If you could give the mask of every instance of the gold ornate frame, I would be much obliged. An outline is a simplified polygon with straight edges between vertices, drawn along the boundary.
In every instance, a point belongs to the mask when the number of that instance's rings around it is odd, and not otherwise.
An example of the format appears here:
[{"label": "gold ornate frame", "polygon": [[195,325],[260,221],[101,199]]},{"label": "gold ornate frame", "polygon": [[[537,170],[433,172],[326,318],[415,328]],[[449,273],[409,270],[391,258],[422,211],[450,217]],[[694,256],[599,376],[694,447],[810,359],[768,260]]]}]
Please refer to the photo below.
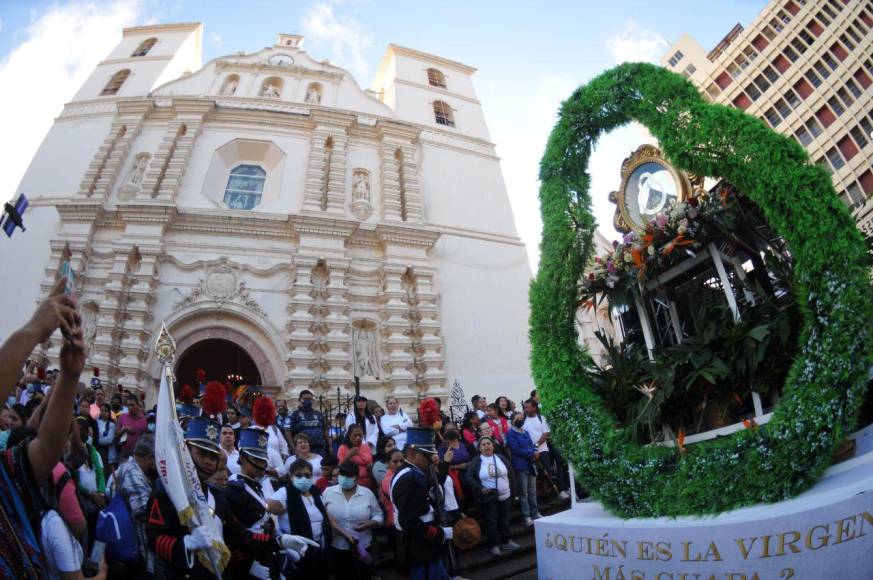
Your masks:
[{"label": "gold ornate frame", "polygon": [[616,230],[627,233],[633,230],[643,231],[647,224],[639,224],[633,221],[627,211],[625,204],[625,195],[629,180],[635,169],[644,163],[653,162],[663,166],[669,171],[674,180],[678,185],[677,190],[679,201],[685,201],[692,194],[692,182],[688,175],[676,169],[663,155],[660,149],[650,144],[644,144],[637,148],[634,152],[621,163],[621,183],[618,191],[614,191],[609,194],[609,201],[617,205],[613,218],[613,225]]}]

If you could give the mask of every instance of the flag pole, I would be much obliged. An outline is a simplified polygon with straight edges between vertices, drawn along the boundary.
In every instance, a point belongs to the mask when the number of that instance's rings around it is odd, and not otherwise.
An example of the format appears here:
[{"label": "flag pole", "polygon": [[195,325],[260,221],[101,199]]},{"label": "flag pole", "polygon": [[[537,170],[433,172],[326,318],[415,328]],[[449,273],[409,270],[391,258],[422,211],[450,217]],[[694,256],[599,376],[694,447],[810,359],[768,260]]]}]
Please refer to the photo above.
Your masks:
[{"label": "flag pole", "polygon": [[[158,398],[156,440],[156,461],[159,475],[172,503],[183,521],[190,528],[206,525],[215,528],[214,522],[209,519],[209,509],[205,504],[199,481],[194,474],[196,469],[184,440],[177,416],[173,394],[173,377],[172,364],[175,357],[176,345],[163,322],[156,342],[154,350],[162,366],[162,378]],[[222,578],[222,571],[229,558],[229,552],[219,533],[220,546],[213,543],[210,548],[198,551],[198,559],[206,558],[211,569],[218,580]],[[186,518],[182,518],[182,513],[187,514]]]}]

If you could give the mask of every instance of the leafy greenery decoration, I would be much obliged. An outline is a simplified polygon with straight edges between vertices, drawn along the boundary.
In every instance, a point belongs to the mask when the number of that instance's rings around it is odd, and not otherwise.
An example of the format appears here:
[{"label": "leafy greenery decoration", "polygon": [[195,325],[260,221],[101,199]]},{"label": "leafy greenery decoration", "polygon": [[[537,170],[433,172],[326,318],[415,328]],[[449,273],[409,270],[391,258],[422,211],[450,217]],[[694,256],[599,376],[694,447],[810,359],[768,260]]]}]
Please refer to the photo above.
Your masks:
[{"label": "leafy greenery decoration", "polygon": [[[630,62],[607,71],[575,91],[561,106],[559,121],[552,132],[540,168],[543,231],[539,272],[530,287],[532,370],[556,439],[571,461],[582,484],[612,511],[626,518],[715,513],[758,502],[779,502],[809,488],[828,465],[833,448],[854,428],[873,357],[870,330],[873,306],[865,244],[846,208],[837,197],[825,170],[810,163],[802,147],[739,110],[706,102],[689,81],[662,68]],[[580,294],[580,280],[592,254],[595,220],[592,214],[587,165],[598,136],[633,120],[647,126],[673,164],[694,174],[724,177],[757,204],[773,229],[784,237],[796,260],[793,287],[804,325],[797,355],[787,376],[781,403],[767,425],[695,445],[682,455],[676,448],[636,445],[591,386],[589,353],[578,344],[575,320]]]}]

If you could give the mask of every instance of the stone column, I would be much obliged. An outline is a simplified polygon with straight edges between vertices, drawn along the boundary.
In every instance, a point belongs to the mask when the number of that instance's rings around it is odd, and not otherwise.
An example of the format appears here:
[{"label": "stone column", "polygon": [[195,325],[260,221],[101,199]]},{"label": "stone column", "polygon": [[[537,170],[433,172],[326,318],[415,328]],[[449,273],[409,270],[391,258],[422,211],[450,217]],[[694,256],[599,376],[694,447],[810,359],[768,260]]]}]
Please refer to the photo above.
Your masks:
[{"label": "stone column", "polygon": [[78,195],[105,202],[108,197],[129,153],[130,146],[140,132],[146,116],[152,108],[152,103],[148,101],[119,101],[117,105],[116,115],[111,125],[107,136],[87,169],[80,185]]},{"label": "stone column", "polygon": [[210,101],[180,99],[173,102],[176,115],[167,125],[164,139],[153,156],[142,181],[142,191],[152,198],[173,204],[191,155],[195,141],[201,130],[206,115],[212,110],[214,103]]},{"label": "stone column", "polygon": [[345,215],[346,168],[348,132],[352,120],[350,116],[325,111],[313,112],[314,128],[310,139],[311,143],[305,183],[303,209],[306,212],[328,213],[338,215]]},{"label": "stone column", "polygon": [[378,126],[381,143],[380,148],[382,196],[381,205],[381,216],[383,221],[407,221],[419,223],[422,221],[421,197],[418,167],[416,160],[417,148],[416,144],[420,131],[411,127],[391,122],[380,122]]}]

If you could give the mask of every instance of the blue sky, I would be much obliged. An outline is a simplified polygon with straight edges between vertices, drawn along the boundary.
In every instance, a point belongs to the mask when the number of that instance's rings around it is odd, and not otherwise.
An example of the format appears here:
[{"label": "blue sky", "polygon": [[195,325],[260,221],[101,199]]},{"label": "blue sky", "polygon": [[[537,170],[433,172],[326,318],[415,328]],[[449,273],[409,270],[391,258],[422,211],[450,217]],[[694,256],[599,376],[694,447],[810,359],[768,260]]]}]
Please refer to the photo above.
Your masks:
[{"label": "blue sky", "polygon": [[[706,48],[712,47],[738,22],[748,24],[765,4],[765,0],[738,0],[569,2],[449,1],[426,3],[377,0],[252,1],[158,0],[65,1],[38,3],[16,0],[0,0],[0,83],[5,87],[0,96],[0,125],[19,130],[20,140],[0,146],[0,154],[10,163],[0,181],[3,199],[11,197],[28,163],[55,116],[96,64],[118,41],[122,25],[197,20],[205,24],[204,61],[240,50],[251,52],[272,44],[278,31],[305,34],[305,50],[318,59],[327,58],[353,72],[361,85],[368,88],[387,44],[394,43],[457,60],[478,68],[474,81],[499,155],[519,230],[535,266],[539,231],[536,172],[538,162],[559,103],[578,85],[623,60],[658,60],[671,42],[688,31]],[[625,128],[603,138],[592,160],[592,187],[596,214],[604,232],[611,237],[609,191],[617,187],[620,161],[646,138],[641,129]],[[34,99],[34,86],[44,90],[53,85],[55,90]]]}]

